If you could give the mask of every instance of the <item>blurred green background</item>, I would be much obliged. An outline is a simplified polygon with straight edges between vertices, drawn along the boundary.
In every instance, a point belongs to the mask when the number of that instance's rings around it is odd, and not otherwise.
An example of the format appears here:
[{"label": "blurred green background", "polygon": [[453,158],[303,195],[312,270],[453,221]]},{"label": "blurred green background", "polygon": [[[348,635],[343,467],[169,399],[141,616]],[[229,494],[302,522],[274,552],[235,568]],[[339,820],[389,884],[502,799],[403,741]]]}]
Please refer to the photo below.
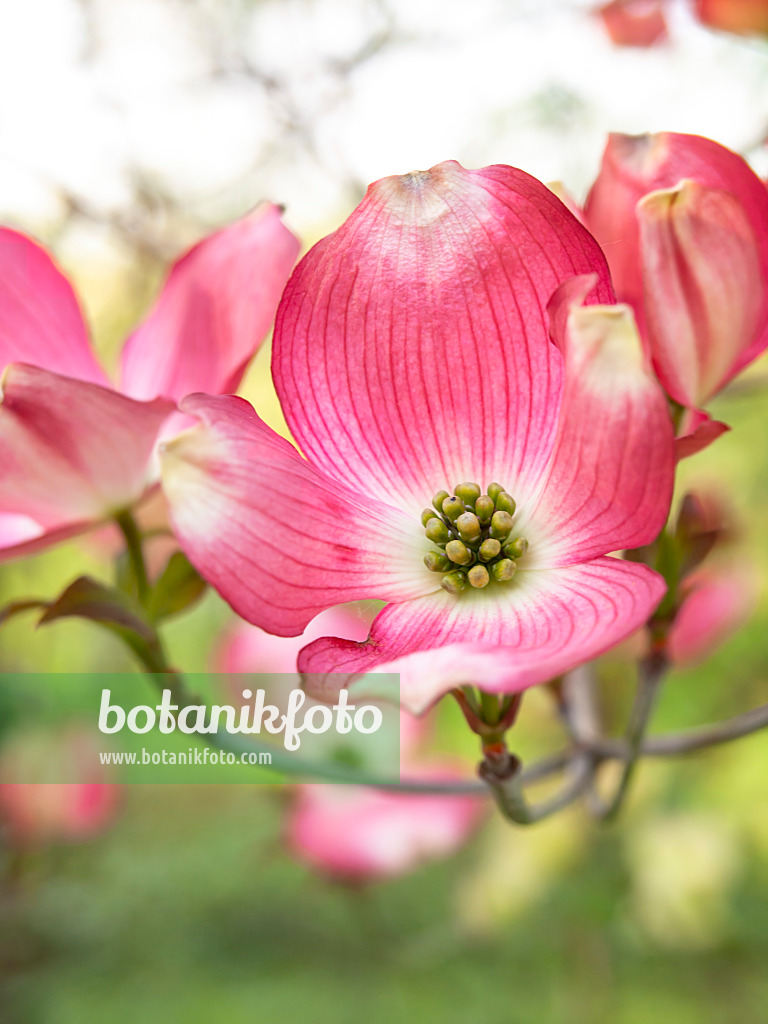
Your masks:
[{"label": "blurred green background", "polygon": [[[127,787],[112,824],[95,840],[0,854],[0,1019],[3,1024],[238,1024],[263,1019],[331,1023],[501,1020],[513,1024],[765,1023],[768,1010],[768,733],[684,759],[644,763],[620,821],[597,827],[580,806],[530,830],[512,829],[493,816],[459,855],[398,880],[355,889],[316,876],[289,856],[282,839],[289,788],[241,787]],[[589,16],[587,2],[382,3],[123,0],[44,0],[0,9],[0,208],[6,218],[51,243],[83,297],[99,350],[112,366],[122,338],[154,298],[165,260],[210,226],[239,215],[262,195],[288,202],[288,220],[307,243],[336,226],[370,179],[456,155],[470,166],[507,160],[548,179],[560,176],[581,193],[595,172],[605,131],[697,130],[762,160],[768,104],[766,47],[713,35],[682,19],[668,48],[646,53],[615,51]],[[768,361],[761,360],[709,411],[734,428],[709,450],[684,463],[680,488],[707,487],[732,507],[738,533],[726,556],[754,573],[758,596],[749,623],[699,668],[673,673],[662,694],[652,729],[678,729],[728,716],[768,701]],[[118,642],[89,624],[66,620],[35,631],[30,617],[19,617],[0,629],[0,671],[124,671],[133,666]],[[104,532],[0,569],[0,606],[17,598],[53,596],[82,572],[110,580],[111,539]],[[204,671],[230,612],[210,593],[199,606],[164,630],[173,661],[186,671]],[[562,744],[549,699],[538,691],[527,696],[514,737],[525,761]],[[604,711],[618,733],[631,700],[631,667],[616,653],[601,665]],[[242,389],[270,424],[283,427],[269,375],[269,346],[264,346]],[[463,752],[470,772],[475,746],[453,705],[440,710],[439,746]]]}]

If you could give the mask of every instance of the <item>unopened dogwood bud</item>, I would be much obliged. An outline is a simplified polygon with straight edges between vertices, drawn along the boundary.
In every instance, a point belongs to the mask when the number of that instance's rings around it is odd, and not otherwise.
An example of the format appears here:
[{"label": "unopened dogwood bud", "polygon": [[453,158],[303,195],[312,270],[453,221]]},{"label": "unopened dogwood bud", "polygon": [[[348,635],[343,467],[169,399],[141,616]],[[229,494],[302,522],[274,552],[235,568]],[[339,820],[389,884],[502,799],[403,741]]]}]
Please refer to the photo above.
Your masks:
[{"label": "unopened dogwood bud", "polygon": [[466,505],[474,507],[475,501],[481,496],[481,490],[478,484],[473,482],[463,482],[456,486],[455,493]]},{"label": "unopened dogwood bud", "polygon": [[490,577],[487,568],[482,565],[474,565],[469,571],[467,575],[468,581],[473,588],[480,589],[486,587],[490,581]]},{"label": "unopened dogwood bud", "polygon": [[479,551],[479,557],[481,561],[486,562],[490,561],[498,556],[501,550],[501,545],[499,540],[492,538],[488,538],[482,542]]},{"label": "unopened dogwood bud", "polygon": [[515,562],[508,558],[506,558],[492,564],[491,569],[494,579],[500,582],[504,582],[510,580],[514,577],[517,567]]},{"label": "unopened dogwood bud", "polygon": [[517,537],[504,546],[504,554],[509,558],[515,560],[520,558],[527,552],[529,544],[527,540],[522,537]]},{"label": "unopened dogwood bud", "polygon": [[470,543],[479,539],[481,534],[481,528],[477,516],[472,513],[464,513],[456,520],[456,526],[463,541]]},{"label": "unopened dogwood bud", "polygon": [[441,587],[449,593],[453,594],[457,594],[464,590],[467,582],[466,577],[461,571],[453,571],[444,575],[441,580]]},{"label": "unopened dogwood bud", "polygon": [[516,508],[516,502],[508,492],[503,491],[495,498],[495,504],[497,511],[503,511],[509,513],[510,515],[514,515]]},{"label": "unopened dogwood bud", "polygon": [[460,516],[464,514],[465,510],[464,502],[459,497],[454,495],[445,499],[443,503],[443,513],[451,522],[455,522]]},{"label": "unopened dogwood bud", "polygon": [[509,535],[513,527],[513,521],[509,513],[502,511],[497,511],[492,518],[490,532],[491,537],[499,540],[503,542]]},{"label": "unopened dogwood bud", "polygon": [[448,542],[450,538],[448,530],[443,521],[435,517],[430,519],[426,527],[426,535],[429,540],[436,544],[444,544]]},{"label": "unopened dogwood bud", "polygon": [[443,554],[438,552],[428,552],[424,558],[424,563],[429,570],[435,572],[444,572],[450,569],[452,564],[449,558]]},{"label": "unopened dogwood bud", "polygon": [[458,540],[451,540],[446,546],[446,554],[451,561],[459,565],[467,565],[471,563],[473,559],[473,555],[462,541]]}]

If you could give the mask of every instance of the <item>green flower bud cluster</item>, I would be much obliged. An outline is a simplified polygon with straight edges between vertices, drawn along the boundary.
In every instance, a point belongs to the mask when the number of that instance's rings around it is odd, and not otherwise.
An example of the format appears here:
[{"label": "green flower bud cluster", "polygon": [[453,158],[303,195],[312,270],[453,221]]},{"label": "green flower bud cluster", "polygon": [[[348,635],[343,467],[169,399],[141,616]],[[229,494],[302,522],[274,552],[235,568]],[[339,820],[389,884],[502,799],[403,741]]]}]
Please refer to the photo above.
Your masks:
[{"label": "green flower bud cluster", "polygon": [[447,592],[457,594],[468,588],[483,589],[493,581],[504,583],[514,578],[518,561],[528,550],[528,540],[514,534],[515,501],[502,485],[492,482],[484,495],[477,483],[465,482],[458,484],[452,494],[442,489],[433,497],[433,507],[423,510],[421,522],[429,539],[440,550],[428,553],[423,560],[428,569],[442,574],[441,585]]}]

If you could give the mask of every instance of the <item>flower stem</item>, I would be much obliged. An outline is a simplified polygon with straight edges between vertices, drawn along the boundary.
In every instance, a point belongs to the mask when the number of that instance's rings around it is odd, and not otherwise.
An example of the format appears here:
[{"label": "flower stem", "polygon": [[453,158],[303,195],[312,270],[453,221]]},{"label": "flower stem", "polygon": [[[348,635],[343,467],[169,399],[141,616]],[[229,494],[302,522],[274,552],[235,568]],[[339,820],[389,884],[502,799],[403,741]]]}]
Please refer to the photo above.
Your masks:
[{"label": "flower stem", "polygon": [[124,538],[129,562],[135,585],[138,599],[142,606],[146,605],[150,592],[150,588],[144,555],[141,536],[133,514],[127,509],[115,515],[116,522],[121,531]]},{"label": "flower stem", "polygon": [[[690,728],[679,732],[663,734],[647,739],[642,745],[640,753],[644,756],[659,757],[671,757],[692,753],[741,738],[768,727],[768,703],[755,708],[726,720],[708,725]],[[596,743],[591,749],[595,756],[603,760],[626,757],[626,743],[622,740],[605,740]]]},{"label": "flower stem", "polygon": [[510,753],[502,742],[484,748],[485,757],[478,770],[480,776],[489,787],[503,816],[510,822],[520,825],[531,825],[555,814],[579,798],[588,788],[591,782],[593,770],[593,759],[585,753],[575,755],[569,764],[572,770],[570,781],[555,796],[537,805],[531,805],[524,794],[523,782],[535,779],[535,772],[523,772],[520,760]]},{"label": "flower stem", "polygon": [[478,773],[491,790],[504,817],[515,824],[528,825],[533,821],[530,807],[523,792],[521,777],[521,761],[510,753],[505,743],[499,742],[484,746],[484,758],[478,768]]},{"label": "flower stem", "polygon": [[643,742],[646,730],[655,705],[661,683],[666,673],[668,664],[666,656],[662,651],[654,651],[640,662],[637,691],[626,732],[627,753],[619,784],[612,798],[602,810],[599,816],[606,821],[614,820],[620,810],[627,794],[639,759],[643,751]]},{"label": "flower stem", "polygon": [[[155,626],[145,616],[152,638],[149,642],[135,644],[128,642],[145,672],[151,676],[163,676],[160,689],[170,689],[172,700],[182,705],[186,696],[186,689],[183,676],[170,666],[162,640]],[[138,600],[142,607],[146,609],[151,595],[151,591],[143,548],[142,536],[133,514],[127,509],[114,516],[123,536]]]},{"label": "flower stem", "polygon": [[500,715],[500,700],[498,695],[480,690],[480,704],[482,715],[482,719],[487,725],[494,726],[499,723]]}]

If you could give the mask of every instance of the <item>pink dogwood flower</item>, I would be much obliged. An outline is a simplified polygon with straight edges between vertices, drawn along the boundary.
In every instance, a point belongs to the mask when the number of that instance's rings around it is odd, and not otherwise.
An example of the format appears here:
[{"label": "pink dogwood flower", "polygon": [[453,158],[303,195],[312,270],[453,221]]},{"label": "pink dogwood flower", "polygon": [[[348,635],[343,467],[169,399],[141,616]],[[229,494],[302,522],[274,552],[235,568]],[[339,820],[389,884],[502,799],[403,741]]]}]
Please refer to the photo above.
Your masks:
[{"label": "pink dogwood flower", "polygon": [[671,662],[681,668],[702,662],[737,631],[747,619],[755,601],[755,581],[742,569],[700,569],[687,577],[682,586],[682,602],[669,632],[667,647]]},{"label": "pink dogwood flower", "polygon": [[104,831],[116,816],[122,793],[121,786],[108,782],[108,777],[100,764],[93,735],[77,730],[70,730],[55,736],[13,737],[0,752],[0,778],[7,780],[47,776],[75,778],[79,781],[64,783],[44,783],[3,781],[0,785],[0,831],[4,831],[10,844],[21,847],[33,847],[52,842],[73,842],[86,840]]},{"label": "pink dogwood flower", "polygon": [[687,455],[707,445],[728,427],[711,420],[700,408],[768,346],[768,190],[742,158],[711,140],[689,135],[662,133],[642,136],[610,135],[599,175],[586,201],[583,221],[604,248],[618,297],[632,306],[657,373],[667,393],[687,411],[680,426],[680,455]]},{"label": "pink dogwood flower", "polygon": [[46,251],[29,238],[8,228],[0,229],[0,370],[3,374],[0,407],[0,560],[34,551],[82,531],[137,502],[155,478],[153,459],[158,435],[184,394],[202,389],[214,393],[233,391],[271,324],[284,285],[298,255],[299,243],[282,223],[278,207],[264,203],[249,216],[202,240],[173,266],[156,305],[123,348],[118,387],[113,387],[91,349],[86,325],[72,287]]},{"label": "pink dogwood flower", "polygon": [[[477,797],[435,794],[411,794],[363,789],[354,785],[301,785],[287,823],[287,841],[296,858],[322,873],[349,882],[371,882],[409,873],[425,862],[450,856],[464,845],[476,829],[483,813],[483,803]],[[418,769],[419,780],[446,783],[456,780],[456,773],[427,764]]]},{"label": "pink dogwood flower", "polygon": [[694,0],[694,9],[699,20],[710,27],[738,34],[749,35],[768,35],[768,0]]},{"label": "pink dogwood flower", "polygon": [[82,841],[101,833],[113,819],[119,798],[118,788],[115,784],[93,782],[89,783],[34,783],[0,784],[0,823],[4,823],[9,830],[11,842],[22,846],[34,846],[55,841],[71,842]]},{"label": "pink dogwood flower", "polygon": [[303,456],[238,398],[191,396],[181,405],[200,425],[163,447],[163,478],[174,528],[190,560],[244,618],[277,635],[298,635],[315,615],[332,604],[370,597],[387,601],[363,643],[327,637],[304,648],[298,666],[318,693],[332,672],[335,687],[371,670],[400,672],[402,701],[418,713],[456,685],[472,682],[491,692],[517,692],[597,655],[643,624],[665,590],[658,574],[608,554],[652,541],[667,518],[673,478],[673,434],[665,398],[645,361],[630,309],[616,305],[605,260],[595,240],[547,188],[520,170],[500,165],[471,172],[449,161],[431,170],[377,181],[347,221],[302,259],[286,288],[276,323],[272,372],[286,418]]},{"label": "pink dogwood flower", "polygon": [[599,8],[597,12],[611,41],[616,45],[643,48],[655,46],[667,40],[668,36],[668,29],[665,8],[665,0],[612,0]]},{"label": "pink dogwood flower", "polygon": [[[285,827],[286,842],[296,858],[320,873],[351,883],[371,882],[407,873],[426,861],[452,854],[469,839],[482,819],[485,802],[473,796],[390,792],[349,785],[306,784],[295,787]],[[364,641],[375,612],[364,605],[350,605],[322,611],[299,637],[278,637],[241,621],[225,633],[215,659],[215,670],[228,673],[295,673],[298,654],[305,645],[330,633],[351,640]],[[423,782],[450,783],[467,777],[454,760],[425,752],[427,723],[401,711],[400,746],[402,779],[415,778]]]}]

